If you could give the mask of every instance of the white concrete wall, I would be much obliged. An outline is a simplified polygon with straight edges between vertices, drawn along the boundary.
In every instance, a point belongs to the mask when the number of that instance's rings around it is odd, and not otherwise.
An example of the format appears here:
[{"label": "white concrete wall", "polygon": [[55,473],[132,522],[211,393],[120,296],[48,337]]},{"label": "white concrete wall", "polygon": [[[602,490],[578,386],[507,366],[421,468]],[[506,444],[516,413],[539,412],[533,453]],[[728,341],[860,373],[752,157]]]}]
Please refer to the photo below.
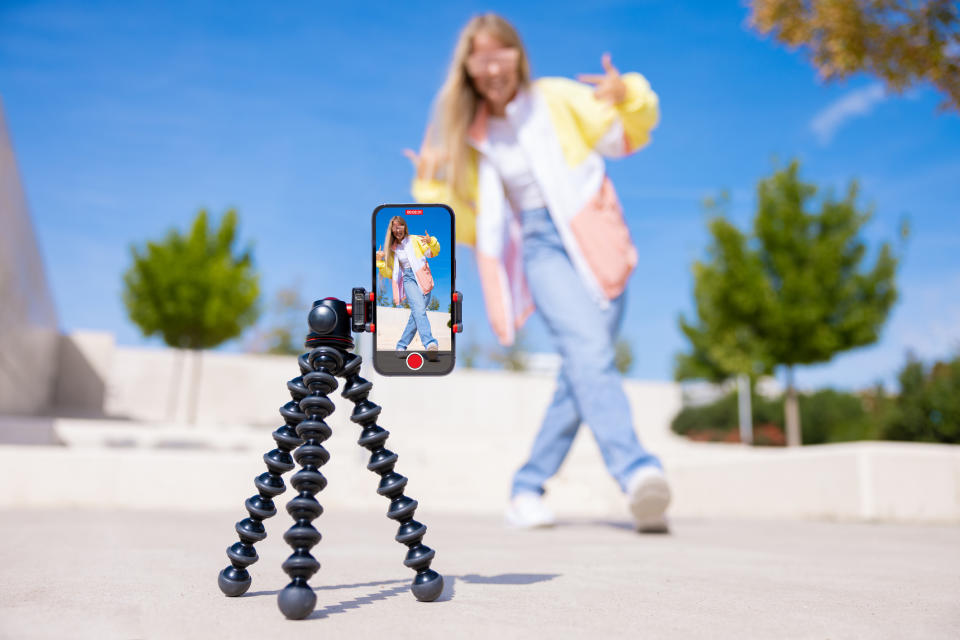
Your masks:
[{"label": "white concrete wall", "polygon": [[[10,419],[0,422],[7,443],[61,442],[65,447],[0,446],[0,467],[6,471],[0,506],[196,509],[236,508],[241,515],[243,500],[254,492],[252,479],[264,470],[262,455],[274,446],[269,433],[282,423],[276,410],[289,399],[284,383],[299,373],[295,357],[203,353],[197,386],[198,424],[185,423],[191,364],[189,356],[178,372],[179,351],[118,347],[102,335],[75,335],[74,364],[62,367],[65,376],[75,367],[103,380],[102,418]],[[784,449],[690,442],[671,433],[668,424],[681,405],[680,387],[673,383],[626,381],[625,386],[640,439],[663,459],[676,495],[671,513],[679,517],[800,518],[960,523],[960,446],[901,443],[857,443]],[[525,459],[554,387],[552,375],[462,369],[442,378],[383,378],[368,369],[363,374],[375,383],[371,398],[384,408],[378,423],[392,432],[387,446],[400,455],[397,470],[410,478],[409,493],[429,509],[496,513],[503,509],[513,473]],[[589,429],[582,429],[562,470],[547,486],[547,499],[560,516],[626,520],[623,496],[605,469]],[[337,410],[328,420],[334,432],[327,444],[333,459],[323,470],[331,482],[320,501],[334,508],[386,508],[385,501],[374,493],[377,477],[364,469],[369,454],[355,443],[360,430],[348,420],[352,404],[334,393]],[[96,403],[96,393],[84,398],[84,384],[58,385],[58,397],[77,406]],[[173,392],[181,397],[171,413],[169,402]]]},{"label": "white concrete wall", "polygon": [[[760,518],[960,524],[960,446],[873,442],[811,447],[797,450],[765,449],[710,451],[688,457],[677,450],[665,457],[674,494],[671,516],[687,518]],[[243,499],[255,493],[253,478],[265,469],[261,458],[273,442],[266,435],[237,437],[232,443],[244,442],[242,450],[203,451],[168,448],[182,441],[170,435],[153,442],[162,448],[123,447],[131,441],[114,440],[115,447],[59,447],[0,446],[0,464],[5,476],[0,508],[20,507],[41,508],[66,507],[141,509],[235,509],[241,518]],[[397,470],[410,478],[407,494],[419,500],[426,523],[432,510],[498,514],[504,507],[508,482],[519,450],[508,443],[501,455],[491,455],[486,446],[475,447],[476,438],[464,439],[456,450],[423,443],[414,433],[392,434],[387,446],[400,454]],[[598,461],[570,459],[559,476],[549,483],[547,499],[561,518],[590,518],[628,522],[623,498]],[[331,514],[346,509],[386,510],[387,501],[374,493],[379,477],[365,469],[367,454],[354,443],[356,432],[338,428],[327,444],[333,458],[322,470],[330,484],[317,498]],[[289,491],[277,501],[281,507],[291,495]]]},{"label": "white concrete wall", "polygon": [[0,103],[0,414],[41,414],[49,412],[53,394],[55,369],[57,362],[58,332],[57,319],[38,244],[17,167],[2,108]]},{"label": "white concrete wall", "polygon": [[[101,416],[153,423],[189,424],[192,394],[196,392],[197,428],[206,429],[239,425],[279,425],[277,409],[289,400],[285,382],[300,374],[295,357],[203,351],[198,353],[169,349],[116,346],[106,333],[78,332],[62,338],[71,344],[70,353],[81,354],[61,363],[58,396],[67,415],[78,414],[65,408],[84,406],[88,412],[99,397],[92,378],[103,378]],[[526,441],[532,438],[555,386],[552,375],[460,369],[448,376],[436,378],[381,377],[374,372],[365,357],[364,375],[375,382],[373,397],[399,429],[411,424],[425,425],[441,434],[467,429],[510,438],[519,430]],[[626,380],[624,387],[630,401],[640,436],[659,447],[683,441],[669,431],[669,422],[680,408],[680,387],[674,383]],[[414,402],[417,411],[404,410]]]}]

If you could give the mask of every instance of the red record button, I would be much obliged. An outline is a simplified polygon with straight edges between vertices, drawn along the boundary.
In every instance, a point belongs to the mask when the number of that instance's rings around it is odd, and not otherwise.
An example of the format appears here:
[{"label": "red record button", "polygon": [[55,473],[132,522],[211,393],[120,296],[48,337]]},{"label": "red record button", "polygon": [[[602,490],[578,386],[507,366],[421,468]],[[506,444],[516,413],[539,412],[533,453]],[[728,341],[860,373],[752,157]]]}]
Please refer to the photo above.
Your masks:
[{"label": "red record button", "polygon": [[417,370],[421,368],[424,364],[424,360],[423,356],[418,353],[412,353],[407,356],[406,361],[407,366],[412,370]]}]

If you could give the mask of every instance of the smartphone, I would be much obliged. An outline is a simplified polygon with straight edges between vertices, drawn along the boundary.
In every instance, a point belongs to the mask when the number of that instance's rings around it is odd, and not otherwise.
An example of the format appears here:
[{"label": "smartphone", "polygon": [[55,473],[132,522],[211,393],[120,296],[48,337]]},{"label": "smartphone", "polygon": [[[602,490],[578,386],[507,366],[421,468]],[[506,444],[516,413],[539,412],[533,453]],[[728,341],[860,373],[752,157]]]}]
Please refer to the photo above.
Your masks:
[{"label": "smartphone", "polygon": [[376,295],[373,315],[374,331],[374,369],[384,375],[413,376],[436,376],[451,373],[455,363],[455,333],[453,319],[456,263],[455,254],[454,213],[450,207],[440,204],[385,204],[377,207],[372,214],[371,256],[373,284],[371,289]]}]

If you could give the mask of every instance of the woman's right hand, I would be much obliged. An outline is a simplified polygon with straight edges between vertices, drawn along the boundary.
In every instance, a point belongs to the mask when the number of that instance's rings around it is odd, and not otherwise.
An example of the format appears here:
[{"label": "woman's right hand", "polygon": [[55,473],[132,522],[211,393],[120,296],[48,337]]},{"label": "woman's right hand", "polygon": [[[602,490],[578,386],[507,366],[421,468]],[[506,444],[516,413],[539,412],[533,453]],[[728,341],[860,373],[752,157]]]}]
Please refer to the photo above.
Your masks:
[{"label": "woman's right hand", "polygon": [[419,154],[408,148],[403,150],[404,155],[412,161],[416,174],[416,178],[422,180],[433,180],[437,179],[440,171],[446,163],[448,159],[448,155],[443,150],[430,147],[424,145],[421,149]]},{"label": "woman's right hand", "polygon": [[382,249],[382,244],[378,249],[376,253],[376,260],[381,262],[384,261],[385,255]]}]

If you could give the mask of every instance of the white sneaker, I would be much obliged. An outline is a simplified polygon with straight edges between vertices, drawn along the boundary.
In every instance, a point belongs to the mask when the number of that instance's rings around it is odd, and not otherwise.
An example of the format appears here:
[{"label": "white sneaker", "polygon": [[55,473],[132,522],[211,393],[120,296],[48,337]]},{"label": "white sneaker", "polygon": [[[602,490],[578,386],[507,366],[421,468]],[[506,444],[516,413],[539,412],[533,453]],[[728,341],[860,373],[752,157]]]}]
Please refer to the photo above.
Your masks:
[{"label": "white sneaker", "polygon": [[665,514],[666,509],[670,502],[671,496],[669,485],[662,470],[652,465],[648,465],[637,470],[629,480],[627,487],[628,505],[638,531],[645,533],[667,533],[669,529]]},{"label": "white sneaker", "polygon": [[555,522],[555,516],[545,503],[539,494],[531,492],[522,492],[515,495],[511,500],[506,511],[505,518],[506,523],[511,527],[528,529],[532,528],[553,526]]}]

